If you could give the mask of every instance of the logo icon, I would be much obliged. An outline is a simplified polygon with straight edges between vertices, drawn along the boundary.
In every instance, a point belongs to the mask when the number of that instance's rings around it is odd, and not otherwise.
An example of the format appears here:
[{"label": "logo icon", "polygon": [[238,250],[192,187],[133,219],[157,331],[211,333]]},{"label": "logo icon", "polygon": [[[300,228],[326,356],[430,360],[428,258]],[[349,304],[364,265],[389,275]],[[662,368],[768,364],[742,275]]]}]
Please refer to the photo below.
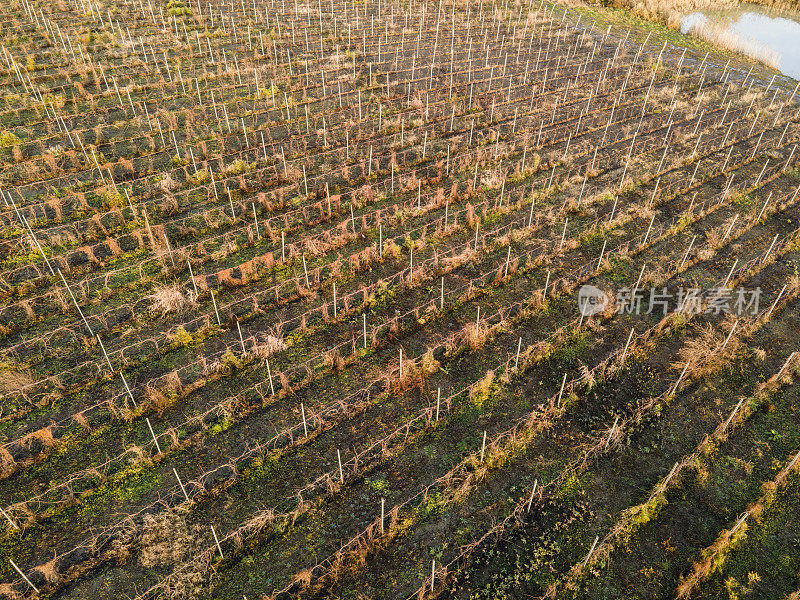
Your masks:
[{"label": "logo icon", "polygon": [[578,296],[578,308],[580,313],[584,316],[591,316],[605,311],[609,303],[609,298],[603,291],[596,287],[591,285],[585,285],[580,288]]}]

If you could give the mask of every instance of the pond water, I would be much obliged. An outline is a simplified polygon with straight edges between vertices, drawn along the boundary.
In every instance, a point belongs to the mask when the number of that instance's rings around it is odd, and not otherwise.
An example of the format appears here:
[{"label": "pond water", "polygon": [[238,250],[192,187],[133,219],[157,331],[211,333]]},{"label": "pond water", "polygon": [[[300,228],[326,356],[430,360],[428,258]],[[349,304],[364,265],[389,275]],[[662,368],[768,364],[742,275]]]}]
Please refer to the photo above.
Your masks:
[{"label": "pond water", "polygon": [[717,10],[706,10],[685,15],[681,19],[681,32],[686,33],[696,25],[709,25],[713,30],[719,31],[729,39],[733,36],[737,37],[737,43],[742,50],[746,47],[761,47],[777,59],[777,66],[780,71],[796,79],[800,79],[800,13],[773,10],[763,6],[744,3],[733,9]]}]

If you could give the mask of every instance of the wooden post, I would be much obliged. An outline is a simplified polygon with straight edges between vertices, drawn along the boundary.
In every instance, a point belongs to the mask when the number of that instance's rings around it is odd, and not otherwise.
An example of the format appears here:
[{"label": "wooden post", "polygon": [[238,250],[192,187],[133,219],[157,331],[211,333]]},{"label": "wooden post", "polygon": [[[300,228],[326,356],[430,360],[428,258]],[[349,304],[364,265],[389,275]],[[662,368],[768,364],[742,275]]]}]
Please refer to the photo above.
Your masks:
[{"label": "wooden post", "polygon": [[[37,247],[43,259],[51,273],[51,275],[55,276],[52,266],[46,255],[43,251],[39,243],[37,238],[24,215],[17,214],[21,217],[24,224],[27,228]],[[12,203],[16,211],[16,206],[12,198]]]},{"label": "wooden post", "polygon": [[634,333],[635,328],[633,327],[632,327],[625,345],[624,348],[620,361],[621,364],[624,363],[631,340]]},{"label": "wooden post", "polygon": [[651,231],[655,216],[655,212],[651,218],[651,220],[642,243],[642,247],[646,245],[649,235]]},{"label": "wooden post", "polygon": [[728,335],[719,350],[721,352],[724,350],[727,344],[732,336],[738,325],[739,321],[735,321]]},{"label": "wooden post", "polygon": [[696,234],[692,239],[689,246],[686,251],[679,267],[679,270],[682,269],[686,261],[694,243],[697,237]]},{"label": "wooden post", "polygon": [[179,484],[185,498],[188,502],[190,500],[185,488],[175,468],[173,466],[173,472]]},{"label": "wooden post", "polygon": [[270,359],[266,358],[266,365],[267,367],[269,384],[270,384],[271,395],[275,395],[275,393],[273,381],[271,375],[271,371],[270,367],[269,360]]},{"label": "wooden post", "polygon": [[187,264],[189,269],[192,282],[195,294],[195,297],[199,296],[198,290],[196,284],[195,278],[192,269],[191,264],[187,259]]},{"label": "wooden post", "polygon": [[609,429],[609,434],[605,444],[606,448],[608,448],[610,444],[612,437],[616,427],[619,420],[619,416],[617,415],[613,424],[610,430]]},{"label": "wooden post", "polygon": [[529,499],[527,507],[526,512],[529,512],[532,504],[533,498],[537,489],[538,482],[538,478],[534,482]]},{"label": "wooden post", "polygon": [[779,371],[776,377],[776,379],[780,379],[784,372],[787,368],[794,357],[797,353],[798,352],[792,352],[787,359],[782,367]]},{"label": "wooden post", "polygon": [[681,382],[686,372],[687,371],[691,361],[687,361],[681,373],[681,374],[673,387],[670,393],[670,394],[674,394],[676,393]]},{"label": "wooden post", "polygon": [[151,424],[149,420],[150,419],[146,417],[146,422],[150,431],[152,437],[158,454],[161,454],[162,452],[156,436],[155,437],[154,431]]},{"label": "wooden post", "polygon": [[543,303],[546,298],[547,294],[547,290],[551,273],[549,269],[548,270],[545,285],[544,285],[542,293],[542,301]]},{"label": "wooden post", "polygon": [[247,357],[247,353],[240,326],[238,318],[236,320],[237,328],[240,339],[241,346],[242,348],[243,356]]},{"label": "wooden post", "polygon": [[212,188],[214,192],[215,196],[215,198],[217,201],[219,200],[214,176],[213,171],[210,164],[209,165],[209,171],[211,175],[212,181]]},{"label": "wooden post", "polygon": [[15,529],[20,529],[17,525],[5,511],[0,506],[0,512],[8,521],[12,526]]},{"label": "wooden post", "polygon": [[583,564],[584,568],[587,565],[599,540],[599,536],[596,536],[596,537],[586,558]]},{"label": "wooden post", "polygon": [[113,367],[108,356],[103,344],[102,340],[99,335],[97,333],[96,337],[103,353],[110,370],[113,374],[114,370]]},{"label": "wooden post", "polygon": [[535,197],[532,197],[531,205],[528,220],[527,226],[530,227],[532,223],[532,219],[534,210],[535,202]]},{"label": "wooden post", "polygon": [[257,237],[259,240],[261,239],[259,226],[258,223],[255,205],[254,202],[252,205],[253,209],[255,228],[256,226]]},{"label": "wooden post", "polygon": [[598,261],[598,265],[596,271],[598,273],[601,267],[604,253],[606,246],[607,240],[604,240],[604,241]]},{"label": "wooden post", "polygon": [[566,371],[563,376],[562,382],[560,390],[557,401],[557,407],[560,407],[566,380],[567,375]]},{"label": "wooden post", "polygon": [[221,558],[224,558],[224,556],[218,537],[214,527],[212,523],[211,528],[215,541],[217,547]]},{"label": "wooden post", "polygon": [[130,388],[125,378],[124,374],[120,371],[120,375],[124,385],[133,404],[135,409],[137,406],[137,404],[134,398]]},{"label": "wooden post", "polygon": [[175,264],[174,259],[166,232],[166,230],[164,230],[163,234],[169,254],[173,268],[175,267]]},{"label": "wooden post", "polygon": [[727,238],[730,234],[737,220],[738,220],[739,214],[737,213],[732,221],[725,234],[721,243],[724,243]]},{"label": "wooden post", "polygon": [[65,287],[69,293],[70,298],[72,298],[72,302],[78,310],[78,314],[80,315],[83,320],[83,323],[89,331],[89,335],[95,335],[90,326],[89,328],[89,323],[83,313],[80,306],[78,306],[78,302],[72,292],[69,286],[66,279],[64,279],[64,275],[61,271],[61,269],[58,269],[58,273]]},{"label": "wooden post", "polygon": [[774,247],[775,243],[776,243],[779,236],[779,234],[776,234],[771,244],[763,258],[761,262],[764,264],[768,258]]},{"label": "wooden post", "polygon": [[768,205],[772,195],[771,191],[767,199],[764,204],[756,220],[756,222],[760,221]]},{"label": "wooden post", "polygon": [[9,561],[11,565],[21,576],[29,586],[33,589],[36,594],[40,593],[36,587],[30,580],[9,557]]},{"label": "wooden post", "polygon": [[781,298],[787,287],[785,284],[782,289],[779,293],[775,300],[768,311],[765,316],[765,320],[768,320]]},{"label": "wooden post", "polygon": [[381,509],[380,530],[382,536],[384,533],[385,510],[385,498],[381,498]]},{"label": "wooden post", "polygon": [[131,211],[132,215],[132,219],[136,219],[136,214],[132,205],[132,204],[127,188],[124,188],[125,194],[128,201],[129,207]]},{"label": "wooden post", "polygon": [[734,262],[729,272],[729,273],[721,287],[725,288],[733,273],[738,263],[738,257]]},{"label": "wooden post", "polygon": [[216,318],[218,322],[218,325],[221,326],[221,320],[218,311],[214,293],[213,289],[209,289],[211,295],[212,301],[212,302],[215,312]]}]

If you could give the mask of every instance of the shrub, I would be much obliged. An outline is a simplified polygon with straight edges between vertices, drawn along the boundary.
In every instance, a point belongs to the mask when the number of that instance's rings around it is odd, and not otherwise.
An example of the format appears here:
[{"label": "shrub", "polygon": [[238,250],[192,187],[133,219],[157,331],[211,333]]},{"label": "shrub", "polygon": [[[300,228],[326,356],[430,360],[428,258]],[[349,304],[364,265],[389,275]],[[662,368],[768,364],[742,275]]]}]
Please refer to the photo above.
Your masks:
[{"label": "shrub", "polygon": [[397,259],[400,255],[400,248],[393,240],[384,241],[383,254],[384,259]]},{"label": "shrub", "polygon": [[224,371],[229,372],[242,368],[244,364],[242,360],[232,353],[229,347],[221,358],[222,368]]},{"label": "shrub", "polygon": [[180,0],[170,0],[167,4],[167,10],[171,15],[176,16],[192,16],[192,11]]},{"label": "shrub", "polygon": [[186,347],[190,347],[196,343],[194,336],[190,333],[181,325],[175,331],[171,336],[171,340],[180,346]]},{"label": "shrub", "polygon": [[3,131],[0,135],[0,147],[9,147],[17,144],[21,141],[13,132]]},{"label": "shrub", "polygon": [[105,188],[100,194],[105,207],[109,209],[122,207],[126,204],[124,196],[119,193],[115,188]]},{"label": "shrub", "polygon": [[235,159],[226,169],[227,174],[240,174],[245,172],[249,167],[248,163],[240,159]]},{"label": "shrub", "polygon": [[475,383],[470,392],[470,396],[473,403],[478,406],[482,405],[485,400],[488,399],[491,388],[494,381],[495,374],[494,370],[489,370],[482,379]]}]

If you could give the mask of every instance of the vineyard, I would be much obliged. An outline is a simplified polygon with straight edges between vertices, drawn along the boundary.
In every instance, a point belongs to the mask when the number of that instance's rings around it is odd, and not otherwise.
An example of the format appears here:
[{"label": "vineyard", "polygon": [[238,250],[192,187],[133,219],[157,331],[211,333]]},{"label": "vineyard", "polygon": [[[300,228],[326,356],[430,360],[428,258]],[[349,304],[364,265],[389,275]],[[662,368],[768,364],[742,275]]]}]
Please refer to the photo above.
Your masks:
[{"label": "vineyard", "polygon": [[800,598],[800,353],[800,85],[753,63],[601,18],[603,12],[542,1],[200,0],[15,0],[0,7],[0,196],[0,598],[108,599],[491,598]]}]

